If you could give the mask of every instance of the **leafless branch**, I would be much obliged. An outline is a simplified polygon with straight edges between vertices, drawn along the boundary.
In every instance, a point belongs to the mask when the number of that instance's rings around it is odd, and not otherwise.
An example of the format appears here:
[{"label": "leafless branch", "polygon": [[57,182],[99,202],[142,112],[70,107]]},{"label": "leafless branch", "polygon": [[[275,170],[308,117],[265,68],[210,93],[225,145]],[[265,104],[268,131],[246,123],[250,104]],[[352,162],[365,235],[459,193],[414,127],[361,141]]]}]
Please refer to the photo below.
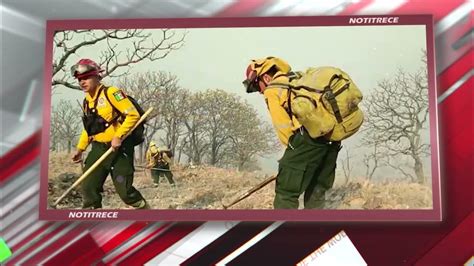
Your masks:
[{"label": "leafless branch", "polygon": [[[386,79],[379,82],[373,93],[367,96],[363,106],[367,118],[362,130],[366,137],[364,137],[363,144],[367,146],[375,145],[379,148],[383,149],[392,156],[396,156],[401,154],[411,157],[414,161],[421,162],[420,157],[428,154],[427,144],[425,144],[422,138],[422,132],[426,127],[428,115],[428,87],[427,83],[426,68],[412,73],[407,73],[400,68],[397,74],[390,80]],[[373,159],[373,156],[369,155],[363,160],[367,167],[369,161]],[[423,175],[420,167],[417,172],[417,175]]]},{"label": "leafless branch", "polygon": [[62,48],[54,50],[53,71],[53,87],[57,85],[63,85],[69,88],[76,89],[80,88],[74,84],[71,77],[57,76],[61,72],[68,73],[66,65],[72,64],[71,59],[74,54],[80,57],[81,52],[88,47],[94,47],[102,43],[106,46],[105,50],[100,51],[100,57],[98,61],[104,69],[103,77],[110,77],[114,78],[128,75],[131,66],[146,60],[153,62],[164,58],[172,52],[181,48],[184,43],[186,33],[184,30],[180,38],[177,34],[175,30],[165,29],[161,30],[162,34],[158,41],[150,31],[142,30],[125,30],[118,29],[114,30],[79,30],[57,31],[54,36],[55,47]]}]

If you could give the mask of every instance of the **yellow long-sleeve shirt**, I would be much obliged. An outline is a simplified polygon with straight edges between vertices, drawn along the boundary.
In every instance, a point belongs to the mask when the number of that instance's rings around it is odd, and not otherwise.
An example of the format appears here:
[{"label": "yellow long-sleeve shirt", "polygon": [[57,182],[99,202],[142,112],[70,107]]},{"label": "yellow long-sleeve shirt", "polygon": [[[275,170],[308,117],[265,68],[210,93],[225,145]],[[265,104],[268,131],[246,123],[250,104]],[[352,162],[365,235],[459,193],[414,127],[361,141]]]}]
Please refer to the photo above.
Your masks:
[{"label": "yellow long-sleeve shirt", "polygon": [[149,166],[153,166],[157,163],[156,162],[155,158],[159,152],[158,148],[152,146],[147,150],[146,155],[146,159],[148,163]]},{"label": "yellow long-sleeve shirt", "polygon": [[[297,121],[296,117],[290,118],[290,116],[287,112],[288,104],[288,91],[284,88],[280,88],[272,87],[264,90],[264,95],[272,120],[273,125],[281,142],[287,147],[289,139],[294,131],[301,127],[301,124]],[[280,76],[271,82],[273,83],[288,83],[288,76]],[[293,94],[291,98],[295,98]]]},{"label": "yellow long-sleeve shirt", "polygon": [[156,166],[160,160],[164,161],[166,163],[171,166],[172,162],[171,158],[168,156],[166,152],[161,152],[161,158],[158,154],[161,151],[157,148],[155,147],[151,147],[147,150],[146,154],[146,158],[148,162],[148,166]]},{"label": "yellow long-sleeve shirt", "polygon": [[115,87],[109,87],[107,90],[107,95],[110,102],[105,98],[105,87],[101,84],[96,90],[95,95],[91,96],[87,92],[85,97],[89,108],[93,108],[95,100],[98,97],[96,110],[98,114],[107,121],[111,121],[115,116],[120,115],[115,113],[113,108],[110,103],[125,116],[123,123],[116,122],[110,126],[103,132],[89,137],[85,129],[83,130],[79,139],[77,146],[78,149],[85,150],[91,141],[103,142],[104,143],[111,142],[114,136],[120,138],[128,133],[133,127],[139,119],[140,115],[132,103],[124,94],[121,90]]}]

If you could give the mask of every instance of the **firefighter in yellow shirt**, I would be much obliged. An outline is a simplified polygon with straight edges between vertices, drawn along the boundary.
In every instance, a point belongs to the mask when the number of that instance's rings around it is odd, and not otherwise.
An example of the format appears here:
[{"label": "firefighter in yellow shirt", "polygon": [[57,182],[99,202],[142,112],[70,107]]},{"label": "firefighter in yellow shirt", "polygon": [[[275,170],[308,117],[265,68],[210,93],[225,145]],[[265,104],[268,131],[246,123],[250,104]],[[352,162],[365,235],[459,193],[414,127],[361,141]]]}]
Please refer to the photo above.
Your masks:
[{"label": "firefighter in yellow shirt", "polygon": [[158,186],[160,177],[164,175],[172,186],[175,187],[175,183],[173,179],[173,175],[170,167],[171,167],[172,160],[171,159],[172,155],[170,150],[161,149],[157,148],[155,143],[152,141],[148,150],[146,154],[146,158],[148,163],[146,167],[150,169],[151,173],[155,186]]},{"label": "firefighter in yellow shirt", "polygon": [[246,71],[246,79],[243,83],[248,93],[258,92],[264,96],[274,127],[281,142],[286,148],[284,155],[279,161],[279,169],[277,177],[275,190],[274,209],[297,209],[299,204],[298,199],[300,195],[304,193],[304,208],[311,209],[324,207],[325,193],[334,183],[337,156],[341,147],[340,142],[330,142],[324,136],[315,139],[311,138],[305,128],[301,126],[297,119],[289,113],[289,102],[294,98],[294,94],[288,95],[288,90],[278,86],[278,83],[287,83],[290,78],[291,68],[288,63],[279,58],[273,57],[252,60]]},{"label": "firefighter in yellow shirt", "polygon": [[107,87],[101,83],[100,66],[90,59],[81,59],[71,69],[72,75],[79,81],[79,85],[85,93],[83,108],[83,121],[84,127],[77,145],[77,150],[72,159],[77,163],[82,161],[83,152],[91,145],[91,149],[86,158],[84,171],[91,167],[111,146],[115,151],[95,169],[81,184],[81,191],[84,209],[91,209],[102,208],[102,197],[103,185],[110,172],[116,192],[117,192],[124,203],[136,209],[148,208],[148,204],[139,191],[133,186],[134,170],[134,145],[130,138],[120,139],[131,130],[140,117],[135,107],[121,90],[115,87]]}]

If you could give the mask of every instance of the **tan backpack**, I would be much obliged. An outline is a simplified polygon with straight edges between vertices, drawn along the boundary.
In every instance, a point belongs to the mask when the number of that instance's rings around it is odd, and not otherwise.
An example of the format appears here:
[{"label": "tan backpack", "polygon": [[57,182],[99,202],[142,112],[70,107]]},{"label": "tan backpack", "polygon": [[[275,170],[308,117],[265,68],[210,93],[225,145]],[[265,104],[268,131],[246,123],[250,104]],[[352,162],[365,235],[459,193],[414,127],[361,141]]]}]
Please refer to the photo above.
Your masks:
[{"label": "tan backpack", "polygon": [[321,136],[325,136],[332,141],[339,141],[347,138],[351,136],[359,130],[364,120],[363,112],[359,109],[358,105],[361,101],[363,97],[360,90],[346,73],[340,69],[335,67],[323,66],[325,67],[312,67],[303,72],[291,72],[289,75],[289,83],[270,83],[268,88],[273,87],[284,88],[289,90],[287,103],[290,116],[294,115],[297,119],[306,129],[312,138],[316,138]]}]

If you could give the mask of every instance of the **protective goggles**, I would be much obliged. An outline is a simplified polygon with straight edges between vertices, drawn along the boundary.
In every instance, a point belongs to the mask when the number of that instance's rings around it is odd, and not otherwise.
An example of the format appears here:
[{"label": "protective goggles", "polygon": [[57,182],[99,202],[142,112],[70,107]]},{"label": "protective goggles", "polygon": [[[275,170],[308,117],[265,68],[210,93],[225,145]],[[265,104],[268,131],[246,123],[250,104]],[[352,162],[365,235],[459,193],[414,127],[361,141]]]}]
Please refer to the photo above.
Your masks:
[{"label": "protective goggles", "polygon": [[260,88],[258,84],[258,78],[256,72],[257,71],[252,71],[247,79],[242,82],[245,88],[247,93],[259,92],[260,90]]},{"label": "protective goggles", "polygon": [[93,66],[84,64],[77,64],[71,67],[71,74],[72,76],[78,78],[93,75],[98,75],[99,73],[98,69]]}]

